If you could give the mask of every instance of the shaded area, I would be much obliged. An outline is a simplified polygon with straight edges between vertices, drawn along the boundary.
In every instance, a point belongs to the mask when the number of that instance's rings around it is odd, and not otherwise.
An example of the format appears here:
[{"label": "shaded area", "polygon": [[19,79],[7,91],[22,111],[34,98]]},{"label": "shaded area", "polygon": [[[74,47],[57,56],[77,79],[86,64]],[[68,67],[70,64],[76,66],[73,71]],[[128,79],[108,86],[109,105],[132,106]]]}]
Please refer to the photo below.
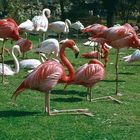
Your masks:
[{"label": "shaded area", "polygon": [[137,66],[135,67],[140,66],[140,64],[128,64],[125,66]]},{"label": "shaded area", "polygon": [[37,114],[38,114],[38,112],[34,112],[22,111],[13,110],[10,110],[6,111],[0,111],[0,118],[5,117],[17,117],[30,116]]},{"label": "shaded area", "polygon": [[121,72],[118,74],[129,75],[135,75],[135,73],[127,72]]},{"label": "shaded area", "polygon": [[70,90],[68,89],[67,91],[67,87],[65,90],[53,90],[52,89],[51,94],[58,95],[77,95],[83,97],[85,97],[87,94],[86,89],[85,87],[85,91],[81,92],[78,91],[78,88],[81,88],[79,87],[78,86],[77,91],[75,90]]},{"label": "shaded area", "polygon": [[51,99],[52,101],[59,102],[70,102],[68,103],[79,102],[83,100],[84,99],[73,97],[69,97],[71,98],[59,98]]},{"label": "shaded area", "polygon": [[[116,80],[101,80],[104,82],[116,82]],[[118,80],[118,82],[127,82],[124,80]]]}]

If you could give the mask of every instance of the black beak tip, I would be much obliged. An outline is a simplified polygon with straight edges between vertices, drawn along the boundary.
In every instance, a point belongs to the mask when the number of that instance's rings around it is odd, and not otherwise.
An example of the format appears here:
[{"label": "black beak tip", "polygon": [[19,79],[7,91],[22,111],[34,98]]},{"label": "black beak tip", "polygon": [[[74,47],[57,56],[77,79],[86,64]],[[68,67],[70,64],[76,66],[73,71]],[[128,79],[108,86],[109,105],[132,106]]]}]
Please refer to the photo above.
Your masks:
[{"label": "black beak tip", "polygon": [[75,58],[78,58],[79,52],[75,54]]}]

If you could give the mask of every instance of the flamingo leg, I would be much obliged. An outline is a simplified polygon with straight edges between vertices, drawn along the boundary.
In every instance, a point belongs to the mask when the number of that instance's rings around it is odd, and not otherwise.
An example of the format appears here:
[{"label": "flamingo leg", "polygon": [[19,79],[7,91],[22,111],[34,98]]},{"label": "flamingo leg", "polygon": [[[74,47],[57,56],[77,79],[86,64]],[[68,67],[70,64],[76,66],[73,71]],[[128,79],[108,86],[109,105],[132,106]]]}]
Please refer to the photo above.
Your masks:
[{"label": "flamingo leg", "polygon": [[58,35],[58,39],[60,42],[61,37],[61,33],[59,33]]},{"label": "flamingo leg", "polygon": [[92,99],[92,88],[90,86],[89,91],[89,100],[91,103]]},{"label": "flamingo leg", "polygon": [[49,117],[51,115],[50,110],[50,94],[49,93],[45,93],[45,113],[49,113],[48,114]]},{"label": "flamingo leg", "polygon": [[121,93],[118,93],[118,81],[119,77],[118,70],[118,63],[119,53],[119,49],[117,49],[117,53],[115,66],[116,72],[116,95],[119,95]]},{"label": "flamingo leg", "polygon": [[76,109],[62,110],[57,110],[55,109],[54,111],[50,111],[50,93],[45,93],[45,113],[49,114],[48,115],[48,116],[55,115],[70,114],[79,114],[83,115],[81,114],[89,116],[93,116],[94,115],[87,110],[89,109]]},{"label": "flamingo leg", "polygon": [[2,62],[2,83],[4,83],[4,54],[5,42],[5,38],[3,41],[2,48],[2,52],[1,56]]}]

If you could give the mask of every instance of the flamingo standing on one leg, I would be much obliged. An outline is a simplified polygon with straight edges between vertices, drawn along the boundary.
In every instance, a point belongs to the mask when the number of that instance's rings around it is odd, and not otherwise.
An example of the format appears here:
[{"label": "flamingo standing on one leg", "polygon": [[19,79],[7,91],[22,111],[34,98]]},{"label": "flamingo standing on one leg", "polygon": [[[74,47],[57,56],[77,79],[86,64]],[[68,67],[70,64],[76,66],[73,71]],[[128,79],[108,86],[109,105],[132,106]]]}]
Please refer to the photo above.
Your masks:
[{"label": "flamingo standing on one leg", "polygon": [[[10,18],[6,18],[8,19],[4,19],[0,20],[0,38],[1,38],[5,39],[3,40],[2,51],[1,58],[2,56],[2,70],[4,74],[4,50],[5,42],[7,38],[12,38],[10,39],[16,40],[20,39],[18,30],[18,26],[16,22],[12,19]],[[2,73],[2,82],[4,82],[4,76]]]},{"label": "flamingo standing on one leg", "polygon": [[114,48],[117,49],[116,64],[115,63],[116,73],[116,95],[122,95],[118,93],[118,60],[119,50],[122,48],[126,47],[130,48],[128,47],[136,48],[140,49],[140,39],[138,39],[138,37],[136,33],[133,28],[132,28],[130,24],[127,23],[121,26],[112,27],[105,30],[100,33],[99,33],[96,35],[94,35],[93,40],[98,42],[102,44],[106,43],[110,45]]},{"label": "flamingo standing on one leg", "polygon": [[[64,70],[64,67],[58,62],[51,60],[49,60],[40,65],[30,74],[28,76],[20,85],[16,90],[13,95],[12,97],[15,101],[16,99],[16,98],[20,93],[26,89],[28,89],[37,90],[45,93],[45,113],[47,110],[48,114],[49,115],[53,115],[57,112],[50,112],[50,92],[54,86],[55,87],[58,83],[65,83],[69,82],[74,79],[75,73],[73,67],[66,57],[65,56],[64,52],[66,48],[69,48],[73,50],[76,55],[79,53],[79,50],[73,40],[66,40],[62,45],[60,52],[60,57],[63,64],[68,68],[69,73],[67,76],[66,73]],[[62,112],[67,112],[67,110],[63,111],[59,111]],[[85,111],[86,110],[81,110],[84,111]],[[75,110],[78,111],[80,110]],[[82,112],[84,113],[86,112]]]}]

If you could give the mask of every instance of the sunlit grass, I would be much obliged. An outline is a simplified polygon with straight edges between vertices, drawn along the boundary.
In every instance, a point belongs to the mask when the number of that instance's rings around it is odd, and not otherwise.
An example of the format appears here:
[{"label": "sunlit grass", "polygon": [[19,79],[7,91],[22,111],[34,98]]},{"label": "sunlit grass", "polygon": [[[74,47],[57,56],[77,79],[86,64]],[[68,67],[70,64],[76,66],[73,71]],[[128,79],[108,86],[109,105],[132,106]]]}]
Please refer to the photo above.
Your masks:
[{"label": "sunlit grass", "polygon": [[[8,81],[8,84],[4,85],[0,83],[0,139],[3,140],[70,140],[139,140],[140,136],[139,130],[140,130],[140,87],[139,85],[140,81],[140,75],[139,71],[140,67],[140,62],[136,62],[132,65],[128,65],[122,61],[119,62],[119,90],[124,96],[117,98],[124,103],[120,105],[110,101],[105,101],[90,102],[86,101],[86,88],[81,86],[73,85],[69,86],[65,91],[63,91],[64,85],[60,84],[55,87],[52,91],[51,98],[51,109],[58,109],[81,108],[88,108],[94,115],[94,117],[89,117],[81,115],[65,115],[55,116],[49,117],[44,115],[44,95],[36,91],[26,90],[22,93],[21,93],[17,99],[17,106],[13,106],[11,103],[11,95],[27,74],[27,70],[21,70],[17,75],[13,76],[5,77],[5,80]],[[106,69],[106,74],[105,79],[96,85],[92,90],[94,98],[97,97],[115,94],[115,70],[114,65],[116,56],[114,49],[111,49],[109,57],[109,62]],[[81,58],[75,59],[73,55],[68,49],[66,53],[76,69],[81,65],[89,61],[85,59]],[[81,44],[86,40],[80,38],[79,40],[75,39],[81,53],[86,52],[93,50],[90,48],[86,48]],[[122,57],[133,52],[131,48],[130,50],[125,50],[120,54],[120,61]],[[39,57],[31,52],[28,55],[29,59],[33,57],[37,58]],[[34,47],[36,46],[38,39],[32,36]],[[5,63],[11,60],[11,56],[5,55]],[[7,42],[6,44],[10,49],[11,45]],[[9,65],[13,66],[12,60]]]}]

